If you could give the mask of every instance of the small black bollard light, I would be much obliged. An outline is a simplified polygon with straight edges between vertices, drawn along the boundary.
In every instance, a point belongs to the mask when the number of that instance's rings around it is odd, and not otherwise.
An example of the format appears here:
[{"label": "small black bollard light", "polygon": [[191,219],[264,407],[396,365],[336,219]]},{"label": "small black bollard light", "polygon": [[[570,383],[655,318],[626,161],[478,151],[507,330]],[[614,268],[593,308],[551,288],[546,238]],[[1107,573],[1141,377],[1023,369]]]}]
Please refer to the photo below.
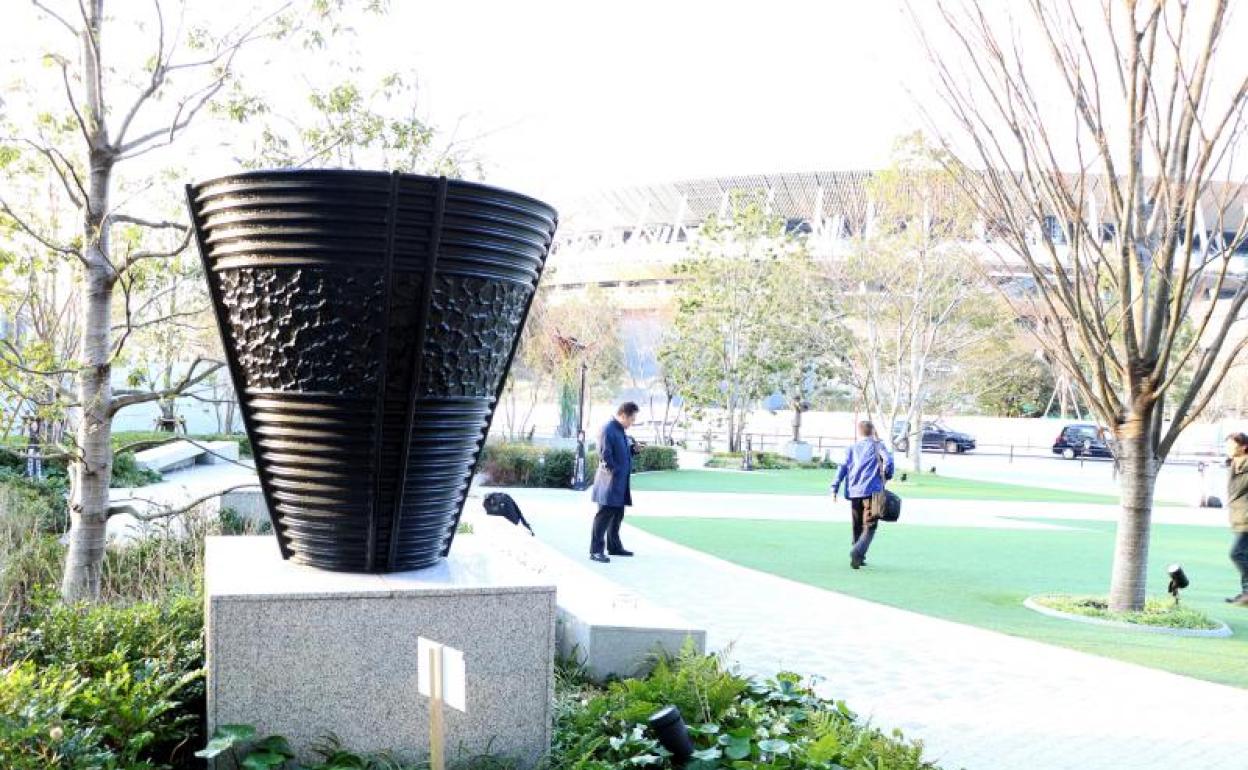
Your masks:
[{"label": "small black bollard light", "polygon": [[682,763],[694,753],[694,747],[687,728],[679,709],[675,706],[666,706],[649,717],[648,722],[649,726],[654,732],[660,744],[670,752],[678,763]]},{"label": "small black bollard light", "polygon": [[1176,563],[1171,565],[1166,569],[1170,579],[1168,588],[1168,592],[1173,596],[1175,605],[1179,605],[1179,593],[1181,589],[1185,589],[1190,585],[1190,581],[1183,570],[1181,564]]}]

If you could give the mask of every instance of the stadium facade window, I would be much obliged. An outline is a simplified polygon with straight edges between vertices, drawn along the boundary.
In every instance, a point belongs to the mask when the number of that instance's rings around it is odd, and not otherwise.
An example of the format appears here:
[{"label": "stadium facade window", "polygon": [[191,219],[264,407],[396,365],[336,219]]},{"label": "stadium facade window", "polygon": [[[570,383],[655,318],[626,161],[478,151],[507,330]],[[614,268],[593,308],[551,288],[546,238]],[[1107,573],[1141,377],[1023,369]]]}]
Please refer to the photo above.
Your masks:
[{"label": "stadium facade window", "polygon": [[1233,245],[1232,253],[1237,254],[1248,254],[1248,233],[1236,243],[1236,231],[1230,230],[1222,232],[1222,243],[1226,245]]},{"label": "stadium facade window", "polygon": [[1067,242],[1067,235],[1065,229],[1056,216],[1052,215],[1045,215],[1042,220],[1041,227],[1042,236],[1049,242],[1058,245],[1065,245]]}]

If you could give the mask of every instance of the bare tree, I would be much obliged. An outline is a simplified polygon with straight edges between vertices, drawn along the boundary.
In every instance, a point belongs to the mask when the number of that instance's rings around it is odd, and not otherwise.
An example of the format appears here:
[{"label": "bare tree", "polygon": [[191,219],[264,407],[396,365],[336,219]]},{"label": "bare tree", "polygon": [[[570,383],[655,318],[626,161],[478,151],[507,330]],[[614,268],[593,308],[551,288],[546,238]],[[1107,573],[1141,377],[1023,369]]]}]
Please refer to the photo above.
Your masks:
[{"label": "bare tree", "polygon": [[1199,417],[1242,352],[1246,338],[1237,328],[1248,285],[1227,270],[1245,238],[1245,187],[1232,176],[1245,125],[1248,72],[1227,55],[1243,39],[1229,31],[1228,2],[1191,3],[1183,1],[1076,3],[1071,0],[1029,0],[1026,20],[1009,18],[982,2],[942,2],[936,5],[940,26],[920,25],[939,88],[957,130],[945,136],[965,191],[1006,259],[1027,273],[1054,323],[1038,328],[1040,340],[1115,438],[1122,494],[1110,589],[1111,610],[1136,610],[1144,604],[1153,494],[1157,473],[1181,432]]}]

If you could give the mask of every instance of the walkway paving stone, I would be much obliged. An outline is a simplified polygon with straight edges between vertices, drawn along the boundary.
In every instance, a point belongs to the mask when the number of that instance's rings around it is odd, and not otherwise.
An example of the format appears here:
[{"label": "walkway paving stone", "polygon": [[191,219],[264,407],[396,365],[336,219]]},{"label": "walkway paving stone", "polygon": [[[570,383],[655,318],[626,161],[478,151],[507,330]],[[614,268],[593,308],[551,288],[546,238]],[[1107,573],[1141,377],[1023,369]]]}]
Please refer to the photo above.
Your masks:
[{"label": "walkway paving stone", "polygon": [[[708,648],[725,651],[746,673],[769,674],[785,669],[821,677],[820,692],[846,701],[862,715],[884,728],[899,728],[926,744],[930,757],[948,770],[1071,770],[1189,770],[1248,768],[1248,691],[1210,683],[891,608],[740,567],[626,526],[623,541],[639,555],[592,568],[656,603],[668,605],[708,631]],[[511,490],[539,537],[568,556],[585,559],[593,508],[584,494],[546,490]],[[664,515],[706,512],[715,499],[728,496],[667,493],[660,501]],[[736,505],[776,511],[776,497],[736,495]],[[640,500],[640,510],[654,512],[659,499]],[[841,548],[829,545],[829,558],[841,558]],[[1095,506],[1091,519],[1110,513]]]}]

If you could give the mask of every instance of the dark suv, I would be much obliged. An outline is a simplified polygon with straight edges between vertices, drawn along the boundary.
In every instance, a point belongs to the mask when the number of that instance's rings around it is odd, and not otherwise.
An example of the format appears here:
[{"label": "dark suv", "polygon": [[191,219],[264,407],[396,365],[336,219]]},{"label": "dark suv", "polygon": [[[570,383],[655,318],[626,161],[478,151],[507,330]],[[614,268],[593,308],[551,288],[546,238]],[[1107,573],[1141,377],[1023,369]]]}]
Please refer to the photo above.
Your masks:
[{"label": "dark suv", "polygon": [[[951,453],[960,453],[975,449],[976,440],[968,434],[952,430],[936,422],[924,422],[922,430],[922,450],[941,450]],[[897,420],[893,426],[893,443],[898,452],[907,453],[910,436],[909,423],[905,420]]]},{"label": "dark suv", "polygon": [[1113,454],[1109,438],[1105,430],[1093,424],[1071,424],[1064,427],[1052,446],[1052,452],[1072,460],[1081,457],[1095,457],[1112,458]]}]

